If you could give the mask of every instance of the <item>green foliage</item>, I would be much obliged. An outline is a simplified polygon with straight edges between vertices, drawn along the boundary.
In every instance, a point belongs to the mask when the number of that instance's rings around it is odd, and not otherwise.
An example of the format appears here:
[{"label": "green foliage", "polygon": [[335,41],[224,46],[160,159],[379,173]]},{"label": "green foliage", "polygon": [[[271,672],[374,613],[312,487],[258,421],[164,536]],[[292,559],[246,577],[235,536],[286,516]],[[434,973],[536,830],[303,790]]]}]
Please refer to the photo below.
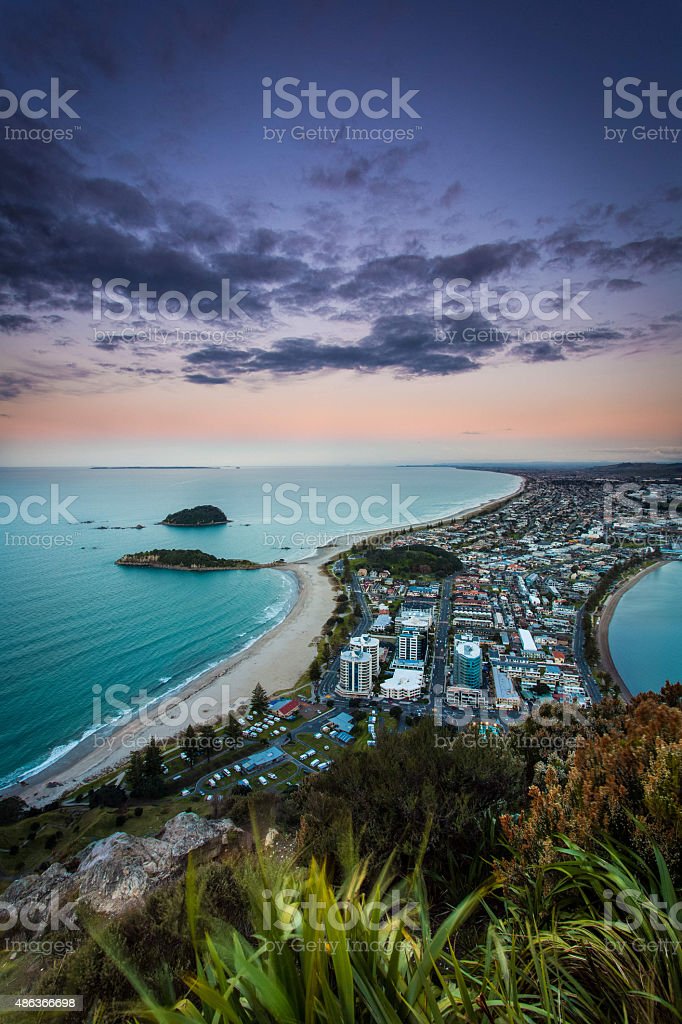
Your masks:
[{"label": "green foliage", "polygon": [[390,549],[373,548],[369,547],[363,551],[358,564],[363,565],[370,569],[387,570],[393,575],[403,579],[423,575],[433,576],[437,578],[443,578],[463,570],[462,562],[456,555],[443,549],[425,544],[414,544]]},{"label": "green foliage", "polygon": [[265,690],[261,684],[257,683],[252,693],[250,705],[250,711],[254,714],[263,714],[269,709],[269,699]]},{"label": "green foliage", "polygon": [[16,823],[21,819],[28,809],[26,803],[19,797],[13,796],[4,798],[0,800],[0,825],[6,825]]},{"label": "green foliage", "polygon": [[193,569],[253,569],[259,567],[257,563],[247,559],[226,559],[215,556],[196,549],[150,549],[152,550],[123,555],[116,564]]},{"label": "green foliage", "polygon": [[201,505],[188,509],[184,509],[174,513],[168,514],[161,525],[184,526],[201,526],[223,524],[228,522],[224,512],[218,507],[211,505]]},{"label": "green foliage", "polygon": [[307,780],[300,792],[302,823],[301,840],[309,852],[321,859],[328,857],[338,860],[349,829],[357,838],[360,856],[367,856],[374,865],[383,864],[392,856],[397,867],[407,872],[424,852],[432,874],[446,874],[451,857],[458,865],[458,873],[465,877],[470,862],[478,856],[481,841],[487,834],[489,813],[499,813],[519,805],[524,789],[522,759],[508,748],[469,745],[466,737],[458,737],[439,730],[426,718],[405,733],[381,733],[376,748],[344,751],[330,770]]}]

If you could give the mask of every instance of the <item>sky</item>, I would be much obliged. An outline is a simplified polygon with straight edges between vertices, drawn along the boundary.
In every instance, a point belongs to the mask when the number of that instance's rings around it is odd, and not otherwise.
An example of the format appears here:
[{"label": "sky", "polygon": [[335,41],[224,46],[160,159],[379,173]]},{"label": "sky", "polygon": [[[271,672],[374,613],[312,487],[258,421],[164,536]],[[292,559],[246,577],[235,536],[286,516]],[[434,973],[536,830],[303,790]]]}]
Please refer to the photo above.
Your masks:
[{"label": "sky", "polygon": [[3,7],[0,46],[0,459],[1,465],[229,465],[668,460],[682,457],[679,387],[682,367],[682,91],[679,51],[682,11],[678,2],[622,2],[523,3],[279,3],[160,0],[107,4],[26,1]]}]

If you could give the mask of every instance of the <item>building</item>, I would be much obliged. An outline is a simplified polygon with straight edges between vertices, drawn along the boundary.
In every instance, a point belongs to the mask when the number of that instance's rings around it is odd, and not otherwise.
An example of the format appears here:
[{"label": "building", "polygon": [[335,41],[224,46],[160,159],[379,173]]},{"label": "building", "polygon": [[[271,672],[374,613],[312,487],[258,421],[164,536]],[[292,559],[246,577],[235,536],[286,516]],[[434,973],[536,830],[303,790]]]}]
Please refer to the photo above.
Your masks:
[{"label": "building", "polygon": [[335,691],[340,695],[350,697],[367,696],[371,693],[372,675],[372,658],[369,652],[354,650],[347,650],[340,653],[340,670],[339,683]]},{"label": "building", "polygon": [[423,683],[423,672],[415,669],[396,669],[391,677],[381,684],[380,688],[382,697],[386,699],[401,700],[415,700],[421,695]]},{"label": "building", "polygon": [[455,642],[453,670],[453,685],[457,687],[482,687],[482,665],[481,648],[477,642],[460,640]]},{"label": "building", "polygon": [[401,628],[414,628],[426,631],[433,625],[433,607],[429,606],[425,607],[404,602],[396,619],[396,626]]},{"label": "building", "polygon": [[276,708],[277,715],[282,719],[289,720],[295,717],[300,707],[300,700],[297,698],[287,701]]},{"label": "building", "polygon": [[492,666],[492,670],[496,705],[498,709],[511,710],[519,710],[522,702],[510,678],[496,666]]},{"label": "building", "polygon": [[379,639],[368,634],[364,634],[351,638],[349,648],[356,651],[369,653],[372,661],[372,675],[376,677],[379,673],[379,661],[380,643]]},{"label": "building", "polygon": [[538,650],[532,635],[528,629],[520,628],[518,632],[524,655],[532,657],[538,654]]},{"label": "building", "polygon": [[459,708],[478,708],[487,710],[488,704],[487,693],[479,687],[451,686],[446,688],[445,700],[448,705]]},{"label": "building", "polygon": [[403,628],[397,639],[397,650],[396,657],[401,660],[406,661],[423,661],[426,653],[426,637],[424,633],[418,629],[412,628]]}]

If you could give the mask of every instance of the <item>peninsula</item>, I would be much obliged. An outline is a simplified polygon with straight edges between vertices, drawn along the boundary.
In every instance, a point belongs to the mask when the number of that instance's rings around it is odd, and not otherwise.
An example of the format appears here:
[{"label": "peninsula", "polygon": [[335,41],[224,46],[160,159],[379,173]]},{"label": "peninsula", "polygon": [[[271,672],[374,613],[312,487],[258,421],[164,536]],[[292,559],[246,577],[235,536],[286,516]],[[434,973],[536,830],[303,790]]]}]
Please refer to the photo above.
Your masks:
[{"label": "peninsula", "polygon": [[151,550],[124,555],[116,561],[116,565],[190,571],[211,571],[252,570],[270,567],[247,559],[225,559],[194,549],[155,549]]}]

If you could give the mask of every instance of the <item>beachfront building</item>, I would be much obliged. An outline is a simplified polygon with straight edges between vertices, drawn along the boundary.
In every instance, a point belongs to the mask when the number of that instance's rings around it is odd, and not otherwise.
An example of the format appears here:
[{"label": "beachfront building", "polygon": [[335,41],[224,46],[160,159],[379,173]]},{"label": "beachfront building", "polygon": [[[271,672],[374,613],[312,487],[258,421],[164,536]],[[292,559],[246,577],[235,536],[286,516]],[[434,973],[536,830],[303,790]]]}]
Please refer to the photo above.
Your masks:
[{"label": "beachfront building", "polygon": [[453,685],[457,687],[482,687],[482,658],[480,645],[472,641],[460,640],[455,642],[454,651],[453,674]]},{"label": "beachfront building", "polygon": [[368,634],[363,634],[351,638],[349,646],[351,650],[368,653],[370,654],[372,665],[372,675],[376,677],[379,673],[379,667],[380,643],[379,639]]},{"label": "beachfront building", "polygon": [[340,654],[340,667],[339,682],[335,691],[341,696],[352,697],[366,696],[370,694],[372,681],[372,658],[369,652],[354,650],[346,650]]},{"label": "beachfront building", "polygon": [[380,685],[381,695],[384,699],[403,700],[414,700],[420,697],[423,685],[423,674],[421,670],[400,668],[395,670],[392,676]]}]

